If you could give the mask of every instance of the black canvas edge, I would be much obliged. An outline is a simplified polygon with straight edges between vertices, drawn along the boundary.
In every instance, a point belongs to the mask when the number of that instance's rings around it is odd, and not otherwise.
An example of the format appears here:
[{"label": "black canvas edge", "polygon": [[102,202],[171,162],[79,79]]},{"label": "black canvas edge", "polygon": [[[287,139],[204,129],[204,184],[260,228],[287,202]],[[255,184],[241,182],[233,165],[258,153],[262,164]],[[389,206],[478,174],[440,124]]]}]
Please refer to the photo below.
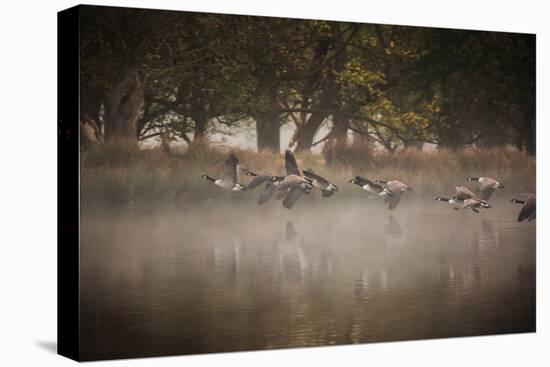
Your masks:
[{"label": "black canvas edge", "polygon": [[58,59],[57,70],[57,88],[57,111],[58,115],[57,162],[58,195],[57,204],[58,208],[57,275],[57,353],[74,360],[80,360],[79,313],[79,6],[57,12],[57,55]]}]

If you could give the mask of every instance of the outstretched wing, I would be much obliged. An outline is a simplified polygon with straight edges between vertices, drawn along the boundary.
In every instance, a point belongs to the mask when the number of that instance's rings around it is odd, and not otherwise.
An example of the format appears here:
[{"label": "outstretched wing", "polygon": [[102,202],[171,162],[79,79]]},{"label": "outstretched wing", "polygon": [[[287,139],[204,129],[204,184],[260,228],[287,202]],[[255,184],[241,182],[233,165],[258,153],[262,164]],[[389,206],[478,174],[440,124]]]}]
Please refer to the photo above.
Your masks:
[{"label": "outstretched wing", "polygon": [[483,200],[488,200],[491,196],[494,191],[495,191],[494,186],[494,182],[487,182],[489,183],[482,184],[479,189],[480,193],[480,198]]},{"label": "outstretched wing", "polygon": [[271,177],[273,176],[264,175],[260,175],[255,177],[254,178],[248,185],[248,189],[251,190],[261,185],[265,182],[267,182],[271,181]]},{"label": "outstretched wing", "polygon": [[388,204],[388,207],[390,210],[395,208],[399,203],[401,199],[402,193],[403,192],[398,191],[396,192],[395,192],[393,196],[387,196],[386,195],[385,200]]},{"label": "outstretched wing", "polygon": [[297,163],[293,154],[290,150],[285,150],[285,168],[288,176],[289,175],[296,175],[301,176]]},{"label": "outstretched wing", "polygon": [[472,191],[467,188],[463,186],[457,186],[455,187],[456,191],[456,195],[459,200],[464,201],[468,199],[472,198],[476,196]]},{"label": "outstretched wing", "polygon": [[328,180],[323,177],[316,174],[308,170],[304,170],[303,173],[304,176],[313,180],[317,180],[320,184],[329,186],[330,182]]},{"label": "outstretched wing", "polygon": [[227,160],[225,162],[225,174],[224,179],[231,179],[234,184],[238,183],[237,182],[237,174],[236,170],[238,162],[239,162],[236,156],[232,153],[231,153]]},{"label": "outstretched wing", "polygon": [[257,202],[259,206],[260,205],[261,205],[267,201],[273,196],[276,191],[276,187],[273,183],[269,182],[265,185],[263,192],[262,190]]},{"label": "outstretched wing", "polygon": [[298,187],[292,187],[286,197],[283,201],[283,206],[288,209],[291,209],[293,206],[298,200],[302,195],[304,192],[304,190]]},{"label": "outstretched wing", "polygon": [[527,200],[520,213],[517,220],[518,222],[528,218],[531,220],[535,218],[536,204],[535,199],[531,197],[531,198],[527,199]]}]

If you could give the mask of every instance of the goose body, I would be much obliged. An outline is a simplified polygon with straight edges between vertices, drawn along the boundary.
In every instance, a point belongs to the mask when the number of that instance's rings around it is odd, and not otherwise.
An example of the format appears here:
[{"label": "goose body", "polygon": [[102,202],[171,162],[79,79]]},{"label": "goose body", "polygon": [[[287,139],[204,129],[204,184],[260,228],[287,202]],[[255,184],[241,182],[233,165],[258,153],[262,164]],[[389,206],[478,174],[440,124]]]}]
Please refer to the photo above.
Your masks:
[{"label": "goose body", "polygon": [[293,154],[290,150],[285,150],[285,168],[288,175],[281,180],[276,189],[275,198],[280,200],[284,198],[282,205],[287,209],[291,209],[293,206],[304,193],[308,194],[312,190],[313,186],[312,184],[313,180],[302,176],[298,167],[297,163]]},{"label": "goose body", "polygon": [[533,195],[524,200],[512,199],[510,202],[523,205],[523,207],[518,216],[517,221],[520,222],[524,220],[531,221],[536,218],[536,199]]},{"label": "goose body", "polygon": [[355,184],[359,186],[370,194],[380,196],[393,196],[392,192],[381,185],[373,182],[367,179],[360,176],[356,176],[347,182]]},{"label": "goose body", "polygon": [[386,195],[384,200],[388,203],[388,207],[390,210],[396,208],[400,201],[403,194],[407,191],[412,191],[412,189],[402,182],[397,180],[391,180],[387,181],[378,179],[374,183],[384,187],[384,188],[392,193],[392,195]]},{"label": "goose body", "polygon": [[275,193],[278,187],[281,182],[285,177],[281,176],[263,175],[256,175],[249,184],[247,189],[252,190],[260,185],[265,184],[263,189],[257,201],[258,205],[261,205],[270,199]]},{"label": "goose body", "polygon": [[449,204],[456,210],[470,208],[475,212],[478,213],[480,208],[484,208],[487,209],[492,207],[485,201],[479,198],[470,190],[463,186],[455,186],[456,195],[454,197],[450,198],[439,196],[434,200],[447,202]]},{"label": "goose body", "polygon": [[311,170],[304,170],[303,173],[304,177],[309,178],[312,186],[321,190],[323,197],[329,197],[331,196],[340,189],[335,184],[331,183],[325,178],[312,172]]},{"label": "goose body", "polygon": [[478,181],[480,184],[479,190],[480,194],[480,199],[485,201],[489,199],[492,195],[495,190],[499,188],[504,188],[504,185],[500,182],[492,178],[486,177],[470,177],[472,176],[466,178],[467,181]]},{"label": "goose body", "polygon": [[239,182],[238,177],[237,170],[238,160],[236,156],[232,152],[224,163],[224,175],[220,178],[214,178],[206,174],[202,174],[202,178],[212,182],[216,185],[225,189],[230,190],[235,192],[240,191],[246,191],[246,187]]}]

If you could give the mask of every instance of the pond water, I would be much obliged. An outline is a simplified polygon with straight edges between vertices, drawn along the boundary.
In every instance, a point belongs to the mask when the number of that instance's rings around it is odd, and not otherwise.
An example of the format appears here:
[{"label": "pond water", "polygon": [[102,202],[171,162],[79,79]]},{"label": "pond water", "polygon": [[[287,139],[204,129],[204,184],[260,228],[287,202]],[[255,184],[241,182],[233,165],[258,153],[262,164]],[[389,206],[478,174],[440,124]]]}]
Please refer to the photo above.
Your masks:
[{"label": "pond water", "polygon": [[378,200],[329,199],[299,202],[290,212],[273,201],[260,208],[249,202],[210,202],[194,206],[168,207],[84,208],[81,219],[81,352],[84,359],[115,358],[373,342],[535,331],[535,223],[516,223],[520,207],[504,200],[493,202],[493,208],[478,214],[469,211],[454,211],[448,205],[432,200],[405,200],[392,212]]}]

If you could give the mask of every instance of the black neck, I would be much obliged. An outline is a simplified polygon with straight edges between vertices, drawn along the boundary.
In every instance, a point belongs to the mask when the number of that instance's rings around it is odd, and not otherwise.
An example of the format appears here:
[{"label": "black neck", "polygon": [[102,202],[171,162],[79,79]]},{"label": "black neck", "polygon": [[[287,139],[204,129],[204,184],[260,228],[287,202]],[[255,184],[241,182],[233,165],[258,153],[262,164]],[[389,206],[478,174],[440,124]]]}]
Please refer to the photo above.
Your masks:
[{"label": "black neck", "polygon": [[206,174],[203,178],[210,181],[214,182],[217,180],[213,178],[207,175]]},{"label": "black neck", "polygon": [[438,197],[438,200],[448,202],[450,201],[450,199],[445,197]]}]

